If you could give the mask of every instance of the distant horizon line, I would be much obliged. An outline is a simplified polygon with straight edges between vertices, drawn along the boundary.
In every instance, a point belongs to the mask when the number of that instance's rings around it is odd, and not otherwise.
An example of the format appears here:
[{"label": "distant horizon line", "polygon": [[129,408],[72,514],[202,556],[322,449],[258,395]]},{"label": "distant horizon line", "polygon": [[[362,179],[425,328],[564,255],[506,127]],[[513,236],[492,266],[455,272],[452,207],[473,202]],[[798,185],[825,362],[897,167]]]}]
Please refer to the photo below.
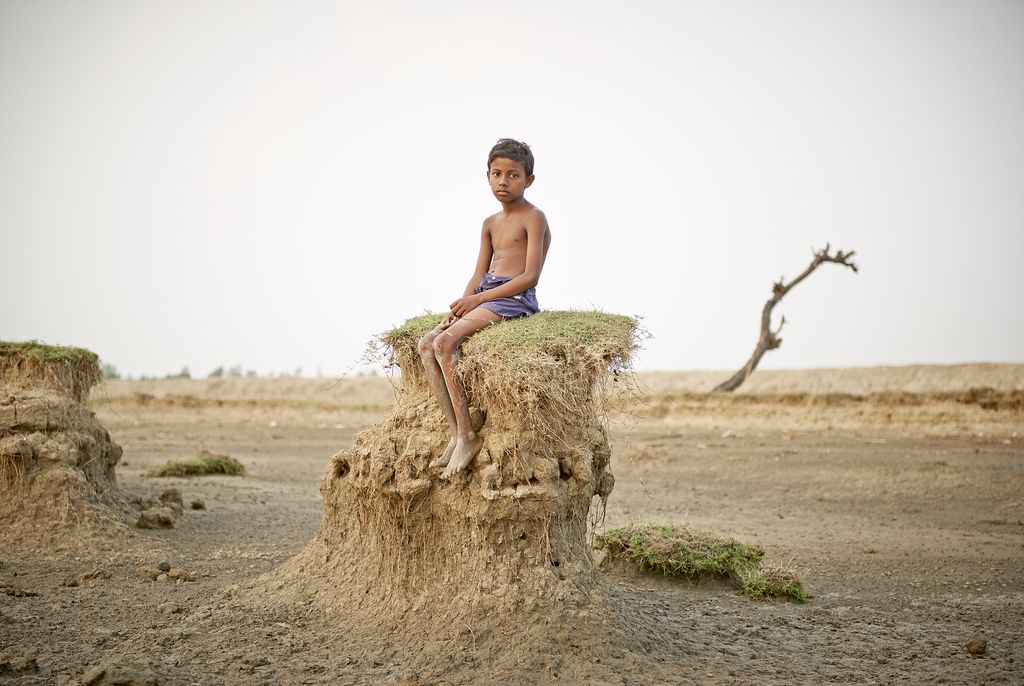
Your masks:
[{"label": "distant horizon line", "polygon": [[[227,373],[215,374],[217,368],[206,374],[191,375],[190,368],[186,366],[176,373],[161,374],[119,374],[115,376],[104,376],[103,381],[152,381],[256,379],[292,378],[297,379],[327,379],[360,378],[379,376],[401,376],[401,368],[390,369],[383,366],[373,367],[367,366],[340,374],[327,374],[320,372],[313,374],[304,373],[301,367],[292,372],[284,371],[260,373],[253,369],[245,369],[241,366],[234,366],[228,370],[238,369],[239,373]],[[943,363],[927,362],[864,364],[839,366],[781,367],[767,365],[758,367],[754,372],[788,372],[827,371],[922,367],[1014,366],[1024,366],[1024,361],[987,361],[976,361]],[[730,374],[736,371],[736,367],[724,368],[668,368],[634,369],[637,374],[691,373],[712,374]]]}]

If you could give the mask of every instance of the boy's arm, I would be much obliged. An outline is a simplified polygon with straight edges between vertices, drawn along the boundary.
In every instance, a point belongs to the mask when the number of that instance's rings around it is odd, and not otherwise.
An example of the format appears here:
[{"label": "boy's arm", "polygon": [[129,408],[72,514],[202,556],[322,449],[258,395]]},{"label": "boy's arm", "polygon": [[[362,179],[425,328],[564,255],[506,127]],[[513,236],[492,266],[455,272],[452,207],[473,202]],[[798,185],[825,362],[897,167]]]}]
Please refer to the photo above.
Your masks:
[{"label": "boy's arm", "polygon": [[[462,298],[455,302],[458,303],[473,297],[473,291],[480,281],[484,273],[489,269],[493,253],[493,247],[490,237],[490,217],[484,221],[481,232],[480,248],[474,273],[467,285]],[[464,312],[457,312],[453,309],[444,317],[440,325],[442,330],[448,327],[459,317],[463,316]]]},{"label": "boy's arm", "polygon": [[[464,316],[484,302],[495,299],[517,295],[537,285],[543,267],[545,234],[547,230],[547,223],[543,214],[538,211],[527,216],[524,223],[527,233],[527,250],[525,271],[502,285],[475,295],[471,294],[472,289],[461,299],[452,304],[452,312],[458,317]],[[482,270],[477,278],[483,274]]]},{"label": "boy's arm", "polygon": [[471,295],[483,276],[489,269],[493,255],[493,247],[490,236],[490,217],[483,222],[481,233],[480,246],[476,267],[473,275],[468,283],[463,295],[464,298]]}]

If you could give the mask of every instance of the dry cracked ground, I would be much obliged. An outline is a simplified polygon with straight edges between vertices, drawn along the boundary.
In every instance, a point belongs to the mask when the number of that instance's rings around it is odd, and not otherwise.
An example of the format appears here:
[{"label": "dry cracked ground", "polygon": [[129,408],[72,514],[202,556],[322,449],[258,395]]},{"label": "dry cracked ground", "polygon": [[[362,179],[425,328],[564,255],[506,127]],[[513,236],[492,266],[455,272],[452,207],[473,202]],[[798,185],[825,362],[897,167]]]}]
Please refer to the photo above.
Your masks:
[{"label": "dry cracked ground", "polygon": [[[971,386],[994,386],[1009,399],[1024,386],[1024,366],[952,367],[758,373],[742,396],[720,397],[695,392],[713,386],[701,375],[641,375],[644,399],[612,417],[613,470],[618,479],[602,525],[607,528],[633,521],[684,522],[735,536],[766,549],[766,562],[793,567],[815,596],[808,604],[751,601],[721,581],[681,582],[608,568],[603,577],[617,608],[637,626],[633,650],[608,656],[616,684],[1023,684],[1024,667],[1024,414],[1019,406],[987,407],[958,399],[955,392]],[[92,405],[125,454],[117,475],[126,498],[157,496],[169,486],[181,490],[185,509],[172,529],[139,530],[120,554],[54,559],[28,541],[18,550],[0,551],[0,684],[275,684],[472,683],[474,670],[438,668],[431,676],[411,673],[388,645],[356,648],[302,608],[209,621],[237,585],[266,572],[302,549],[317,531],[321,510],[318,483],[331,454],[349,445],[355,432],[386,415],[394,393],[389,380],[367,377],[337,383],[297,378],[107,383],[93,391]],[[145,470],[203,449],[234,456],[248,468],[245,477],[146,478]],[[451,664],[475,664],[472,627],[452,627]],[[185,572],[188,580],[142,578],[139,567],[157,571],[161,562]],[[521,674],[521,683],[559,683],[558,660],[544,673]]]}]

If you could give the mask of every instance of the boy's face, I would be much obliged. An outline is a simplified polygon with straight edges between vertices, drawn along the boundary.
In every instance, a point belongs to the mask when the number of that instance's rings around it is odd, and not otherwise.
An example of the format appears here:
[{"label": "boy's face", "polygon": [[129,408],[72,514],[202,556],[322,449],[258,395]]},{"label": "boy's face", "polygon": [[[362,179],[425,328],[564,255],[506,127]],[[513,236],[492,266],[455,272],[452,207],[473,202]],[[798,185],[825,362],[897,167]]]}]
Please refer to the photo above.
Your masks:
[{"label": "boy's face", "polygon": [[490,164],[487,175],[492,192],[498,200],[504,203],[514,202],[523,196],[526,188],[530,187],[535,179],[533,175],[527,176],[523,163],[502,157],[496,157]]}]

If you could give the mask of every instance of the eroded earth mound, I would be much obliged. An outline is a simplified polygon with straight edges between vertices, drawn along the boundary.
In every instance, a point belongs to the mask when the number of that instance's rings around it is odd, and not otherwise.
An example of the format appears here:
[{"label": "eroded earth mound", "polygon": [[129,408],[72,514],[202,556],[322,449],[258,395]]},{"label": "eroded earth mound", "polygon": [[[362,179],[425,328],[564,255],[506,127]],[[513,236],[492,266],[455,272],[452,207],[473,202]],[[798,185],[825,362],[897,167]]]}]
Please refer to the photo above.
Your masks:
[{"label": "eroded earth mound", "polygon": [[[436,324],[438,317],[419,317],[384,336],[402,370],[402,389],[393,415],[355,437],[354,446],[333,456],[321,483],[324,512],[319,534],[302,553],[237,596],[239,602],[306,607],[351,642],[365,641],[392,646],[398,663],[425,682],[454,678],[465,669],[479,678],[522,681],[525,674],[544,681],[558,675],[589,679],[601,675],[600,657],[622,651],[622,627],[602,588],[587,545],[588,515],[611,493],[610,450],[595,384],[627,363],[634,346],[634,320],[596,313],[546,313],[520,321],[511,321],[479,333],[464,345],[460,368],[484,445],[467,470],[446,481],[428,463],[442,453],[449,440],[446,422],[424,379],[415,349],[416,339]],[[462,654],[471,645],[474,657],[467,662]]]},{"label": "eroded earth mound", "polygon": [[84,349],[48,346],[34,343],[0,343],[0,545],[7,549],[30,549],[41,554],[59,554],[78,550],[104,548],[130,535],[126,506],[116,487],[115,468],[123,452],[88,407],[89,390],[100,378],[97,356]]}]

